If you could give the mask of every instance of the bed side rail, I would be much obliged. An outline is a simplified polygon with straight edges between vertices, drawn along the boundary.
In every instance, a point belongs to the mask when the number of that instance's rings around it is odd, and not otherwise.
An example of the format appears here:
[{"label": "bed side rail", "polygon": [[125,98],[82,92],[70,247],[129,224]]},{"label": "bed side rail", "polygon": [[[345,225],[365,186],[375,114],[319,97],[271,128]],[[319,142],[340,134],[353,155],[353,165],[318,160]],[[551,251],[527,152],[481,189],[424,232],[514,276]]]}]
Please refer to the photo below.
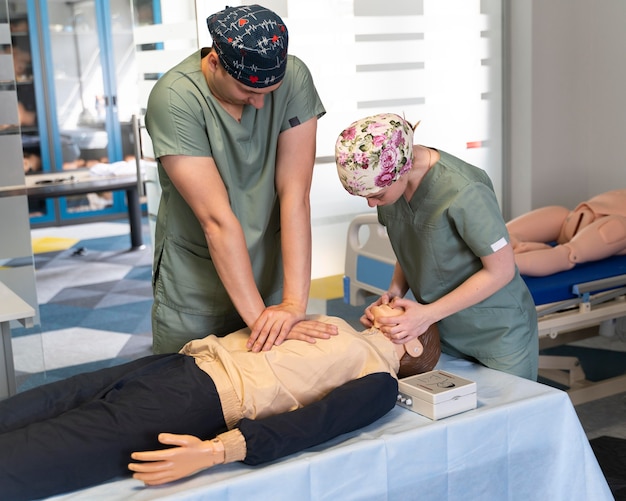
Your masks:
[{"label": "bed side rail", "polygon": [[369,213],[356,216],[351,222],[348,229],[346,251],[344,282],[344,302],[356,306],[364,304],[366,296],[370,294],[381,295],[386,291],[391,279],[395,262],[395,256],[385,229],[379,222],[376,213]]},{"label": "bed side rail", "polygon": [[618,275],[616,276],[572,285],[572,293],[578,297],[537,307],[537,312],[539,319],[539,331],[540,337],[547,336],[554,338],[560,333],[598,325],[603,321],[626,316],[626,275]]}]

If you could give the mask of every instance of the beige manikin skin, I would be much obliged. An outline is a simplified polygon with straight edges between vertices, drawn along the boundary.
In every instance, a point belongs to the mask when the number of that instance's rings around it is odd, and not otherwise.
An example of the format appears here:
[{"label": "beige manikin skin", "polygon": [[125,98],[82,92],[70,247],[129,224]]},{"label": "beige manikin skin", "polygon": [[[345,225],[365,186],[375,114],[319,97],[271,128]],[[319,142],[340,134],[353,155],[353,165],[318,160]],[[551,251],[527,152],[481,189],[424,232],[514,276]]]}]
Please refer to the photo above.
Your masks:
[{"label": "beige manikin skin", "polygon": [[[536,209],[522,215],[507,223],[516,263],[522,274],[533,276],[544,276],[573,268],[575,264],[603,259],[615,255],[626,255],[626,188],[602,193],[585,202],[580,203],[573,211],[561,206],[549,206]],[[557,242],[556,246],[551,246],[549,242]]]}]

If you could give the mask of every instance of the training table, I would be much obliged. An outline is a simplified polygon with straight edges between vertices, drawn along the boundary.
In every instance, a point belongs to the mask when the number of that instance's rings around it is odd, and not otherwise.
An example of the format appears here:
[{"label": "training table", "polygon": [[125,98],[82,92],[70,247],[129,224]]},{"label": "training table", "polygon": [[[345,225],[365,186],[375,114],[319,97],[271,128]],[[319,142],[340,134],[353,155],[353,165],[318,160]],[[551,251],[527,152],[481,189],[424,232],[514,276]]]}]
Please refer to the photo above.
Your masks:
[{"label": "training table", "polygon": [[514,500],[532,500],[605,501],[613,497],[567,394],[560,390],[483,367],[467,361],[454,359],[444,354],[436,367],[477,382],[477,408],[439,420],[433,421],[398,405],[388,414],[368,427],[339,437],[324,444],[263,466],[250,467],[240,463],[221,465],[170,485],[145,488],[143,484],[130,478],[122,479],[54,498],[65,501],[84,499],[137,501],[146,500],[198,500],[211,499],[232,500],[255,499],[318,501],[323,500],[398,500],[417,499],[421,501]]}]

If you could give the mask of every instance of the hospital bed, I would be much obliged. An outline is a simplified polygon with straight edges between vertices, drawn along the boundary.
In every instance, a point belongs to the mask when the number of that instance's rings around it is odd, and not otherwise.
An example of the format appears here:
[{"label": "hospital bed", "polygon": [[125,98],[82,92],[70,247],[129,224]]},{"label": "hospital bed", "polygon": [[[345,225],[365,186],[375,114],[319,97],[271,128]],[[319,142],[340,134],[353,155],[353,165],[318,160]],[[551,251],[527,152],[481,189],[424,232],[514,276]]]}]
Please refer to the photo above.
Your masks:
[{"label": "hospital bed", "polygon": [[[574,269],[546,277],[524,277],[534,299],[538,314],[540,349],[548,348],[599,335],[600,330],[610,329],[619,318],[626,317],[626,256],[615,256],[605,260],[577,265]],[[395,259],[385,228],[378,223],[376,212],[356,216],[351,222],[348,229],[344,280],[344,302],[357,306],[376,299],[370,295],[379,296],[386,291],[392,276]],[[539,360],[540,376],[566,388],[574,404],[581,403],[626,391],[626,374],[601,381],[593,382],[588,380],[578,359],[574,357],[541,355]]]}]

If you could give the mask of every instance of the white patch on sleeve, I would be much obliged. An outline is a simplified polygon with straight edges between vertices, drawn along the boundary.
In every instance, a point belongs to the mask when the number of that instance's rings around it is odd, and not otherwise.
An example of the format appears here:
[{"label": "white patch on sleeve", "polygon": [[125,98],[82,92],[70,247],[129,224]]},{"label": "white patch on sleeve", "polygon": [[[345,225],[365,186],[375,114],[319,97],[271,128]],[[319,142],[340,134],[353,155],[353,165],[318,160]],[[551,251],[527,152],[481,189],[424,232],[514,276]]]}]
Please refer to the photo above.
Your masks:
[{"label": "white patch on sleeve", "polygon": [[507,242],[506,238],[503,237],[491,245],[491,248],[494,253],[506,246],[508,242]]}]

